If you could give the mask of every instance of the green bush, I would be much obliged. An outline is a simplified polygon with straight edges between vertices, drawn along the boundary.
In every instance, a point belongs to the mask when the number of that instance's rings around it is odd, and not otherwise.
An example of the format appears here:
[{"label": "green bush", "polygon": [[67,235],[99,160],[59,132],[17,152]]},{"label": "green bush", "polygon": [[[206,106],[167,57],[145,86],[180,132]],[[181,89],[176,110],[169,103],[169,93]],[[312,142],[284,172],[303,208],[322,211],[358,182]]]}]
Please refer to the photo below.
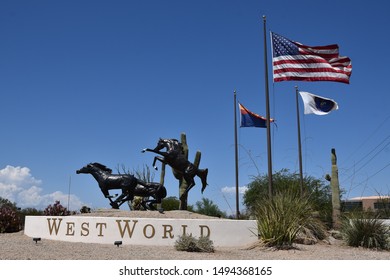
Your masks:
[{"label": "green bush", "polygon": [[349,216],[344,218],[342,225],[341,231],[343,238],[346,242],[348,246],[357,247],[371,248],[376,249],[386,250],[390,249],[389,239],[390,235],[390,231],[389,226],[385,225],[382,221],[376,218],[370,217],[372,216],[361,212],[359,213],[354,213]]},{"label": "green bush", "polygon": [[54,201],[56,202],[52,205],[50,204],[44,211],[44,215],[49,216],[66,216],[70,215],[70,211],[68,211],[66,207],[62,206],[60,203],[60,201]]},{"label": "green bush", "polygon": [[[330,185],[324,180],[315,178],[307,175],[304,179],[304,190],[306,194],[310,196],[311,206],[318,214],[318,218],[328,227],[331,228],[332,224],[332,199]],[[250,215],[254,215],[258,206],[258,202],[269,195],[269,181],[268,174],[266,174],[253,177],[253,181],[248,184],[248,188],[243,197],[243,202],[247,209]],[[292,173],[287,169],[283,169],[274,173],[273,174],[273,193],[281,192],[294,191],[300,193],[300,177],[298,173]]]},{"label": "green bush", "polygon": [[292,247],[294,242],[297,240],[299,233],[304,233],[308,231],[320,238],[325,236],[325,226],[320,220],[313,215],[313,209],[309,196],[301,196],[300,192],[292,190],[277,191],[272,198],[265,196],[258,203],[255,214],[257,221],[259,238],[267,246],[272,247],[276,247],[280,249],[287,249]]},{"label": "green bush", "polygon": [[179,236],[178,240],[176,240],[175,245],[175,249],[179,251],[196,252],[205,252],[209,253],[214,252],[213,242],[207,237],[202,237],[196,238],[191,235],[181,235],[183,236]]}]

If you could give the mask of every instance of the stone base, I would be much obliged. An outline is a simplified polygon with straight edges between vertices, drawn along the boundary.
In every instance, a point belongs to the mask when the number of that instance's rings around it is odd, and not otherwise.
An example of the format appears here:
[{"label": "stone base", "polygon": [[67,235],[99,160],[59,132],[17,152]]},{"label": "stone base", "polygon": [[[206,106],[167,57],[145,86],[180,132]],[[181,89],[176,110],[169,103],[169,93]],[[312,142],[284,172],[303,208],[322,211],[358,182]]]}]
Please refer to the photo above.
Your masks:
[{"label": "stone base", "polygon": [[229,247],[244,246],[257,241],[257,225],[255,220],[204,219],[171,219],[120,217],[102,217],[80,216],[26,216],[24,233],[28,236],[61,241],[92,243],[112,244],[116,241],[122,241],[123,245],[172,246],[174,245],[179,236],[187,234],[195,237],[206,236],[210,238],[215,246]]}]

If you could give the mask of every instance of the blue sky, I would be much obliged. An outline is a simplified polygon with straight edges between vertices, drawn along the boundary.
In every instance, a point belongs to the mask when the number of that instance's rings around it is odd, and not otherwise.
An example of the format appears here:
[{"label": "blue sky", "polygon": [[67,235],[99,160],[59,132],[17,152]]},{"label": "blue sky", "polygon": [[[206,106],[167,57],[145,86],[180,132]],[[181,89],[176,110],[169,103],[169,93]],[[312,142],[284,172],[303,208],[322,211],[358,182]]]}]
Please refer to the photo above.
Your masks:
[{"label": "blue sky", "polygon": [[[356,2],[329,0],[326,4],[310,1],[236,1],[230,0],[198,1],[36,1],[2,0],[0,4],[0,91],[2,99],[0,114],[2,136],[0,142],[0,196],[16,202],[19,206],[43,208],[58,199],[66,207],[70,185],[70,210],[77,210],[83,205],[98,208],[110,207],[91,175],[76,175],[75,171],[89,162],[100,162],[115,170],[122,165],[131,170],[151,165],[154,154],[140,152],[145,147],[153,148],[159,138],[179,138],[182,132],[186,133],[192,161],[198,149],[202,152],[201,168],[209,168],[208,187],[202,196],[214,201],[229,214],[235,211],[234,187],[235,183],[234,159],[233,90],[237,91],[238,100],[251,111],[265,116],[265,92],[262,14],[267,16],[267,38],[271,116],[276,119],[277,127],[272,127],[273,170],[288,169],[298,172],[298,155],[295,100],[295,88],[334,99],[340,108],[327,116],[304,115],[301,100],[301,130],[304,174],[320,178],[331,171],[330,150],[335,147],[338,157],[340,183],[347,197],[389,194],[390,148],[388,74],[390,37],[384,31],[390,24],[388,1]],[[350,85],[333,82],[272,82],[269,30],[310,46],[340,44],[340,54],[351,58],[353,67]],[[242,127],[239,131],[240,186],[245,187],[255,175],[267,173],[266,129]],[[166,184],[169,196],[178,196],[177,180],[167,171]],[[197,184],[190,193],[189,203],[193,204],[202,198],[200,180],[196,179]],[[155,180],[161,175],[156,171]]]}]

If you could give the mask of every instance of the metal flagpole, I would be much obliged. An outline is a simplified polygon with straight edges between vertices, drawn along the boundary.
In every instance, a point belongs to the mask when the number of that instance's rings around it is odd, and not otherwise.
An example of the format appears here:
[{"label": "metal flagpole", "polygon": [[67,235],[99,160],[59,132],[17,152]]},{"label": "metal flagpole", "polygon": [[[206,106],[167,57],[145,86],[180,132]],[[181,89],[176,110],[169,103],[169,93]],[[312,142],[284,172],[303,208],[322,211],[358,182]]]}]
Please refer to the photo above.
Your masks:
[{"label": "metal flagpole", "polygon": [[239,209],[239,187],[238,168],[238,150],[237,131],[237,105],[236,96],[236,92],[234,89],[234,129],[235,149],[235,172],[236,180],[235,178],[236,188],[236,219],[239,219],[240,214]]},{"label": "metal flagpole", "polygon": [[269,183],[268,185],[269,197],[272,197],[272,186],[273,182],[272,177],[272,162],[271,147],[270,116],[269,95],[268,74],[267,52],[266,35],[266,17],[264,14],[263,19],[264,43],[264,54],[265,76],[265,86],[266,108],[266,113],[267,135],[267,141],[268,163],[268,179]]},{"label": "metal flagpole", "polygon": [[69,210],[70,197],[71,185],[71,176],[69,176],[69,180],[68,191],[68,196],[67,209],[69,212],[70,208]]},{"label": "metal flagpole", "polygon": [[296,104],[297,120],[298,138],[298,147],[299,161],[300,179],[300,189],[302,195],[303,193],[303,176],[302,157],[301,141],[300,124],[299,110],[298,93],[298,86],[295,86],[296,92]]}]

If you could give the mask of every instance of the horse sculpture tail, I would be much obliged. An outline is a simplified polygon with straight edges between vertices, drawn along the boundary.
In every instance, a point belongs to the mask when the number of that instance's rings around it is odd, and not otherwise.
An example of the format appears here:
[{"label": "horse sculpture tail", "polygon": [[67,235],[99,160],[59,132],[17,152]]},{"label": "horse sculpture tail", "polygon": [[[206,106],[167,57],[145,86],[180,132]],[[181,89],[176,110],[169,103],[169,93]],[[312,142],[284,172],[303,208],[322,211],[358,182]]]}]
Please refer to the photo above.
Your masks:
[{"label": "horse sculpture tail", "polygon": [[202,182],[202,186],[201,193],[203,193],[208,184],[207,185],[207,181],[208,169],[207,168],[205,169],[198,169],[197,175],[199,176]]}]

